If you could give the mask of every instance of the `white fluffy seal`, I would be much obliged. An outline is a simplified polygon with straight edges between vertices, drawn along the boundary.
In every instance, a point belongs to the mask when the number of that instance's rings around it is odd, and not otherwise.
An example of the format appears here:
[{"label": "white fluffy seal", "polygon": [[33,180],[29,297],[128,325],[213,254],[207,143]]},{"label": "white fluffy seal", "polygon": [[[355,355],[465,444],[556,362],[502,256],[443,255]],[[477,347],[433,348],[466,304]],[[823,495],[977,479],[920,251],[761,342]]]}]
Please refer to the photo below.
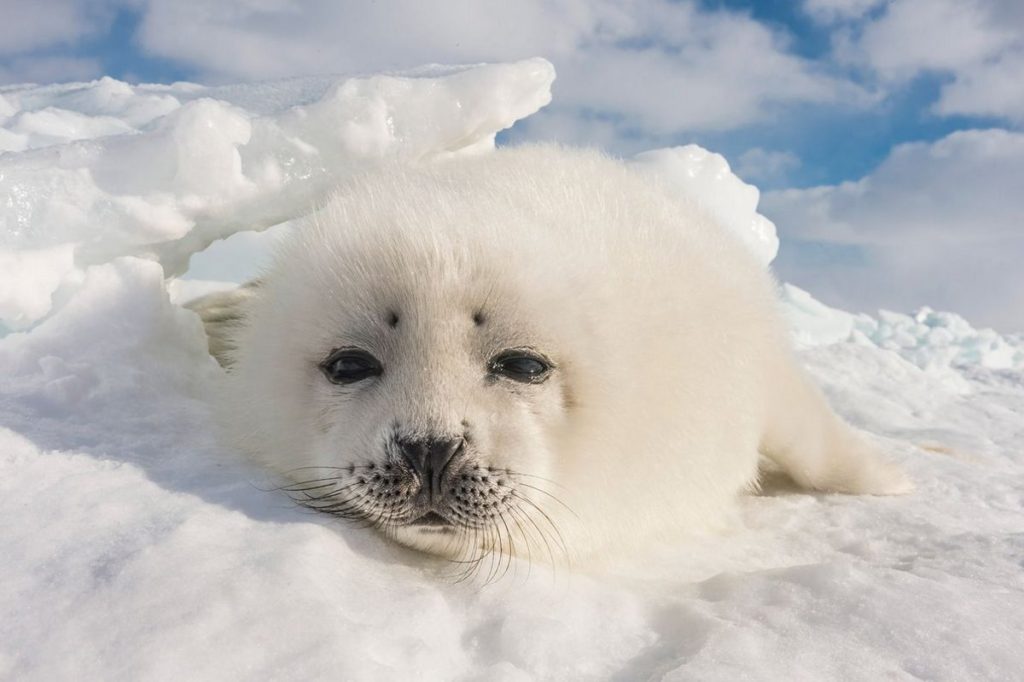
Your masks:
[{"label": "white fluffy seal", "polygon": [[289,481],[284,488],[311,508],[367,522],[398,542],[451,557],[580,555],[719,526],[739,493],[757,486],[759,454],[772,460],[800,484],[817,490],[882,494],[906,491],[907,479],[836,415],[794,360],[777,308],[774,280],[737,239],[703,213],[616,161],[592,152],[535,146],[423,167],[389,166],[352,179],[283,246],[258,286],[198,303],[218,348],[225,342],[225,320],[242,319],[228,334],[226,421],[236,443]]}]

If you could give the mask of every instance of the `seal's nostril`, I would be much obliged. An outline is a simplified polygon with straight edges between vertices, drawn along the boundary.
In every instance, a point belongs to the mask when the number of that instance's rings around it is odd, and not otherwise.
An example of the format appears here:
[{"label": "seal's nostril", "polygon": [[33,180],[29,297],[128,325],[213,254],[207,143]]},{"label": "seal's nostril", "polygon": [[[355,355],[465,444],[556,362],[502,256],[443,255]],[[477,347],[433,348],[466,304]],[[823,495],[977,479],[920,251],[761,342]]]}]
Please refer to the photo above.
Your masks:
[{"label": "seal's nostril", "polygon": [[444,441],[436,441],[430,451],[430,456],[433,470],[440,474],[444,473],[452,459],[460,452],[466,442],[461,438]]},{"label": "seal's nostril", "polygon": [[428,462],[426,454],[427,448],[425,441],[399,441],[398,445],[403,455],[412,466],[415,471],[422,473]]},{"label": "seal's nostril", "polygon": [[434,494],[440,495],[440,481],[452,460],[459,454],[465,444],[464,438],[460,436],[455,438],[445,437],[414,439],[399,439],[395,441],[401,453],[412,468],[419,476],[424,487],[431,489]]}]

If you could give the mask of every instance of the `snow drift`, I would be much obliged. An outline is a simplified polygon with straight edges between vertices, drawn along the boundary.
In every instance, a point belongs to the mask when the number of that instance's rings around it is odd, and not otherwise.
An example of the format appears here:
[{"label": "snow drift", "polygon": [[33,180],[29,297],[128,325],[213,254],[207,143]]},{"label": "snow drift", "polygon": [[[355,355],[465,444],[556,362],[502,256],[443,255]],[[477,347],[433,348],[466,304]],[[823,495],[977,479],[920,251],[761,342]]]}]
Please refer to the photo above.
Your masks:
[{"label": "snow drift", "polygon": [[[10,679],[627,679],[1006,679],[1019,671],[1018,636],[1024,628],[1024,467],[1019,456],[1024,439],[1024,343],[979,329],[950,313],[854,315],[828,308],[797,288],[782,287],[782,300],[804,360],[844,416],[875,435],[919,485],[912,497],[879,499],[809,494],[769,479],[764,495],[746,498],[734,532],[624,560],[600,575],[556,573],[517,561],[513,578],[487,586],[451,583],[445,562],[391,546],[372,534],[297,510],[215,442],[205,403],[221,371],[207,355],[200,321],[168,298],[166,278],[184,272],[190,255],[237,231],[266,228],[301,214],[339,177],[383,157],[421,158],[488,152],[496,132],[547,103],[554,70],[543,60],[465,68],[433,67],[413,74],[301,80],[255,86],[132,86],[109,79],[84,84],[0,87],[0,317],[11,331],[0,340],[0,675]],[[767,265],[779,247],[772,225],[756,213],[757,191],[733,176],[723,158],[692,146],[643,154],[636,161],[734,228]]]}]

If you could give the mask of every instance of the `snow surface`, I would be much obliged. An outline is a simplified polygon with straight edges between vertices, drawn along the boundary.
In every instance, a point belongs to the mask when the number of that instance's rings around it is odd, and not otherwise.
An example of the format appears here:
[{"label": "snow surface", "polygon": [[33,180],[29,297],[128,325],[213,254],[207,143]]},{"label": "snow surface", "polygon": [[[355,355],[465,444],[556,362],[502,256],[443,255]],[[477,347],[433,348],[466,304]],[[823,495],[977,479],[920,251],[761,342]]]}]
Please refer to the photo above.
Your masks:
[{"label": "snow surface", "polygon": [[[304,79],[264,86],[131,86],[108,79],[86,84],[0,88],[0,197],[0,315],[14,331],[0,342],[0,680],[466,679],[939,680],[1017,679],[1023,664],[1019,637],[1024,628],[1024,340],[976,329],[951,313],[855,315],[828,308],[798,288],[782,286],[782,304],[805,362],[841,413],[868,432],[909,471],[919,489],[909,497],[877,498],[809,494],[769,477],[763,494],[744,498],[737,527],[724,536],[702,537],[570,574],[515,562],[512,575],[495,583],[453,582],[446,563],[390,545],[372,533],[298,510],[215,441],[206,402],[221,377],[196,316],[173,303],[222,284],[165,279],[210,241],[241,229],[262,228],[299,215],[334,178],[383,156],[415,157],[486,151],[496,131],[547,102],[553,71],[540,59],[520,63],[338,81]],[[769,262],[777,247],[772,226],[755,215],[757,192],[731,175],[721,157],[689,146],[639,160],[722,218]]]}]

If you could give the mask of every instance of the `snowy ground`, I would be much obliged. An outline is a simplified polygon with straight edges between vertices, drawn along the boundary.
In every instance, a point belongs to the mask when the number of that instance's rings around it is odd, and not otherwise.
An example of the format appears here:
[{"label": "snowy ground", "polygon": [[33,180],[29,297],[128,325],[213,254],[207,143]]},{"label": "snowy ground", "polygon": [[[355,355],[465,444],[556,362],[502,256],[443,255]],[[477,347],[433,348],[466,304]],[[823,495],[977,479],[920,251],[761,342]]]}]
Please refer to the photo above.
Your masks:
[{"label": "snowy ground", "polygon": [[[553,74],[546,62],[331,82],[317,80],[211,89],[190,85],[131,87],[108,80],[78,86],[0,87],[0,220],[0,317],[11,332],[0,340],[0,678],[16,680],[450,679],[961,680],[1020,678],[1024,610],[1024,340],[978,330],[952,314],[856,316],[826,308],[802,291],[784,286],[781,296],[803,358],[843,415],[878,438],[912,475],[918,491],[900,499],[811,495],[770,479],[763,495],[743,499],[741,520],[730,534],[664,547],[593,572],[561,573],[517,563],[514,576],[494,584],[453,583],[445,563],[384,543],[373,534],[297,510],[215,442],[205,403],[221,371],[207,355],[199,320],[170,301],[164,275],[182,272],[189,254],[244,227],[264,227],[296,216],[341,174],[388,155],[416,158],[487,152],[495,132],[546,103]],[[754,213],[757,193],[738,182],[716,156],[689,147],[637,160],[703,199],[768,262],[775,255],[774,228]],[[207,285],[172,281],[177,297]]]}]

